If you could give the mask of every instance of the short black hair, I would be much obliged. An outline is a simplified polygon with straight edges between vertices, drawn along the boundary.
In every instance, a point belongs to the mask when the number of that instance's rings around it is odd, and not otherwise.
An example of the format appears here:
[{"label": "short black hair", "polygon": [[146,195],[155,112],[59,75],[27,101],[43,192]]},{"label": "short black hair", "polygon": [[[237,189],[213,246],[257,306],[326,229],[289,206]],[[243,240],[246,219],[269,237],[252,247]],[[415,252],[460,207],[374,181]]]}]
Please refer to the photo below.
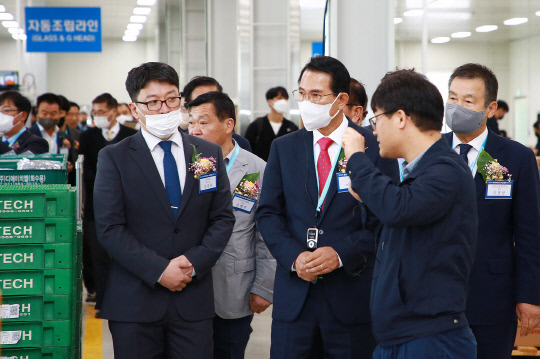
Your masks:
[{"label": "short black hair", "polygon": [[498,82],[496,77],[492,71],[487,67],[483,65],[475,63],[467,63],[455,69],[450,77],[448,84],[449,89],[452,82],[455,78],[473,79],[477,78],[481,79],[484,83],[485,89],[484,98],[486,107],[492,102],[497,100],[498,86]]},{"label": "short black hair", "polygon": [[118,104],[117,100],[109,93],[103,93],[95,98],[92,102],[92,104],[101,103],[105,103],[107,106],[109,110],[117,108]]},{"label": "short black hair", "polygon": [[174,68],[167,64],[159,62],[147,62],[130,70],[125,82],[126,89],[132,101],[136,101],[141,89],[143,89],[148,83],[153,81],[157,82],[170,84],[179,88],[179,78],[178,74]]},{"label": "short black hair", "polygon": [[343,93],[349,94],[350,82],[350,75],[346,67],[338,60],[329,56],[316,56],[311,58],[301,71],[300,75],[298,79],[298,84],[300,84],[303,74],[307,70],[314,72],[320,72],[329,74],[332,78],[331,89],[334,94]]},{"label": "short black hair", "polygon": [[280,95],[286,98],[287,99],[289,99],[289,96],[287,91],[284,87],[280,86],[278,86],[276,87],[270,88],[266,93],[266,100],[270,100]]},{"label": "short black hair", "polygon": [[509,107],[507,103],[503,100],[498,100],[497,103],[498,108],[500,108],[504,110],[505,112],[509,112]]},{"label": "short black hair", "polygon": [[199,96],[194,100],[187,103],[186,108],[190,109],[190,108],[202,105],[202,104],[209,103],[213,104],[216,114],[220,121],[223,121],[228,118],[233,118],[235,126],[236,124],[236,116],[234,104],[230,97],[226,93],[214,91],[203,94]]},{"label": "short black hair", "polygon": [[350,82],[350,86],[349,103],[353,105],[362,106],[365,112],[367,108],[368,97],[365,88],[363,84],[357,80],[351,77]]},{"label": "short black hair", "polygon": [[17,91],[9,90],[11,91],[6,91],[0,94],[0,105],[7,101],[7,100],[11,100],[18,111],[24,111],[29,115],[32,109],[31,102]]},{"label": "short black hair", "polygon": [[182,92],[182,96],[184,97],[186,103],[193,100],[191,97],[193,92],[197,87],[202,86],[216,86],[219,92],[223,92],[223,89],[219,82],[214,78],[206,76],[195,76],[185,85]]},{"label": "short black hair", "polygon": [[70,102],[66,97],[62,95],[58,95],[58,96],[60,99],[60,109],[66,111],[64,112],[68,112],[70,108]]},{"label": "short black hair", "polygon": [[73,102],[70,102],[69,107],[71,110],[71,107],[77,107],[77,108],[80,112],[80,107],[77,103]]},{"label": "short black hair", "polygon": [[374,112],[378,110],[387,113],[394,113],[399,110],[403,110],[413,121],[418,129],[422,131],[433,130],[439,131],[442,129],[444,110],[444,105],[442,97],[436,86],[431,83],[425,76],[411,69],[403,69],[387,73],[383,78],[372,97],[371,105]]},{"label": "short black hair", "polygon": [[61,108],[62,110],[62,101],[58,95],[51,93],[45,93],[37,97],[36,104],[36,108],[39,108],[40,104],[44,102],[50,104],[58,104],[60,110]]}]

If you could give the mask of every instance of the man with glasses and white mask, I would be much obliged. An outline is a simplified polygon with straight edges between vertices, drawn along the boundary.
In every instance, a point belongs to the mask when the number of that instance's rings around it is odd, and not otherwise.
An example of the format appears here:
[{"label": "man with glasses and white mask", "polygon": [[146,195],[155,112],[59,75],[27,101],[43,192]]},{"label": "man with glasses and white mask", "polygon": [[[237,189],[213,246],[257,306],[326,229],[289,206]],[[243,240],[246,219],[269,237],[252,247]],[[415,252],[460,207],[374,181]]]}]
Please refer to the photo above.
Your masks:
[{"label": "man with glasses and white mask", "polygon": [[256,217],[259,229],[270,251],[278,263],[274,287],[274,304],[272,330],[271,358],[371,358],[375,344],[371,330],[369,307],[371,273],[375,251],[375,238],[379,225],[376,221],[365,222],[367,208],[348,194],[348,176],[343,172],[345,168],[341,146],[341,137],[347,128],[351,127],[365,136],[368,142],[368,156],[383,172],[399,181],[396,160],[384,160],[379,157],[377,142],[371,131],[358,127],[344,117],[343,110],[349,99],[350,76],[343,63],[331,57],[319,56],[311,59],[301,72],[298,89],[292,93],[297,101],[305,128],[276,139],[272,144],[264,178],[264,184]]},{"label": "man with glasses and white mask", "polygon": [[220,146],[179,132],[180,112],[179,78],[175,70],[165,63],[149,62],[132,69],[126,78],[126,88],[132,101],[129,105],[133,115],[141,124],[140,132],[100,151],[94,191],[94,210],[98,239],[111,257],[108,279],[101,309],[102,318],[108,319],[113,341],[115,358],[212,358],[212,320],[214,313],[213,287],[211,270],[230,238],[235,220],[233,213],[228,179]]}]

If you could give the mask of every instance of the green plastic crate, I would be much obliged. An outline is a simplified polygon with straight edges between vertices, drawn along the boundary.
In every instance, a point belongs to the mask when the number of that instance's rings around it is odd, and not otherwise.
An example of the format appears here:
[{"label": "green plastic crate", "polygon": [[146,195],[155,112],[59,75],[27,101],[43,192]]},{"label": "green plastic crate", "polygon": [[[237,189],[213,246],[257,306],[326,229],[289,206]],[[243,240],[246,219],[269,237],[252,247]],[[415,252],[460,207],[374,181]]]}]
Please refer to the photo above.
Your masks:
[{"label": "green plastic crate", "polygon": [[74,297],[70,295],[45,295],[43,296],[9,296],[3,298],[2,309],[2,322],[6,323],[20,321],[40,321],[63,320],[71,320],[75,319],[74,304],[76,301]]},{"label": "green plastic crate", "polygon": [[15,185],[11,186],[0,186],[0,214],[1,218],[39,218],[76,217],[76,188],[68,185],[36,185],[22,186]]},{"label": "green plastic crate", "polygon": [[62,163],[62,169],[38,170],[17,170],[17,163],[26,156],[16,156],[0,157],[0,185],[28,185],[51,184],[65,184],[67,181],[68,172],[67,167],[67,155],[59,154],[42,154],[28,158],[31,160],[50,160],[60,162]]},{"label": "green plastic crate", "polygon": [[79,359],[81,353],[77,354],[77,349],[72,346],[66,347],[62,347],[57,347],[28,348],[6,349],[2,349],[2,357],[17,359]]},{"label": "green plastic crate", "polygon": [[69,295],[74,294],[73,281],[73,271],[70,269],[45,269],[43,270],[13,271],[0,271],[0,289],[4,297],[14,295],[20,296],[52,294]]},{"label": "green plastic crate", "polygon": [[74,268],[80,259],[73,250],[73,245],[70,243],[59,243],[57,244],[45,244],[23,245],[4,245],[0,246],[0,270],[12,270],[49,269]]},{"label": "green plastic crate", "polygon": [[21,244],[62,243],[73,243],[76,235],[75,228],[75,222],[73,218],[53,218],[49,219],[22,219],[0,220],[0,245],[9,244]]},{"label": "green plastic crate", "polygon": [[29,348],[50,347],[59,346],[64,347],[71,346],[73,341],[72,330],[72,323],[69,321],[46,321],[44,322],[23,322],[3,323],[2,328],[2,350],[13,348]]}]

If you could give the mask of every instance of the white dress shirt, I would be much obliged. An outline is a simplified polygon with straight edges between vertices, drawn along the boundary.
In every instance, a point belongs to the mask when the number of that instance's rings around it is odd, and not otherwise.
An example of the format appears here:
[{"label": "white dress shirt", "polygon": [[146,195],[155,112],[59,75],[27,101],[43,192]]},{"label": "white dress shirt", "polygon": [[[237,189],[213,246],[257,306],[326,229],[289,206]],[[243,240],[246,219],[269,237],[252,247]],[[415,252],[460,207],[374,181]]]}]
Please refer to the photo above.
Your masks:
[{"label": "white dress shirt", "polygon": [[[336,157],[339,155],[342,137],[346,130],[348,126],[348,122],[343,115],[343,120],[339,127],[335,130],[327,137],[332,138],[333,142],[328,149],[328,153],[330,158],[331,163],[333,163]],[[313,130],[313,139],[314,153],[315,163],[317,162],[320,152],[320,145],[318,144],[318,140],[323,137],[326,137],[318,130]]]},{"label": "white dress shirt", "polygon": [[[171,151],[175,160],[177,165],[180,182],[182,193],[184,192],[185,181],[186,177],[186,166],[183,142],[179,132],[175,131],[173,135],[168,140],[173,142],[171,146]],[[150,134],[143,129],[141,132],[148,146],[162,181],[165,188],[164,166],[163,163],[164,155],[164,151],[159,144],[162,140]]]},{"label": "white dress shirt", "polygon": [[106,128],[102,129],[102,134],[104,138],[108,141],[110,141],[114,139],[118,134],[120,130],[120,126],[118,122],[116,122],[114,126],[112,128],[108,129]]},{"label": "white dress shirt", "polygon": [[[488,135],[488,129],[486,128],[479,136],[467,143],[472,146],[467,155],[468,160],[468,164],[469,168],[474,162],[474,165],[471,171],[472,176],[474,177],[477,171],[477,160],[480,153],[481,148],[484,144]],[[459,145],[462,143],[454,132],[453,135],[452,147],[459,155],[460,149]]]},{"label": "white dress shirt", "polygon": [[58,153],[57,136],[59,129],[56,125],[52,135],[49,135],[47,131],[38,122],[37,124],[43,138],[47,141],[49,146],[49,150],[48,153],[54,154]]}]

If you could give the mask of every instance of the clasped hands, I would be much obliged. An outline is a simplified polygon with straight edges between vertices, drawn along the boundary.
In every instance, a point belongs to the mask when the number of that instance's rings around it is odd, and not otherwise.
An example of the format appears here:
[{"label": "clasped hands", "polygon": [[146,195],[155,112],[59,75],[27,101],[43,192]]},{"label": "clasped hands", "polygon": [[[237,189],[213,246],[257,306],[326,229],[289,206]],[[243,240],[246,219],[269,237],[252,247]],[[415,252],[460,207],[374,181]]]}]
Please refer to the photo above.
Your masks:
[{"label": "clasped hands", "polygon": [[331,247],[326,246],[318,248],[313,252],[307,251],[300,253],[294,263],[294,267],[298,277],[306,281],[314,281],[318,276],[332,272],[339,267],[339,257],[335,250]]},{"label": "clasped hands", "polygon": [[193,266],[184,254],[180,256],[172,259],[169,264],[164,271],[160,280],[159,283],[163,286],[167,288],[171,291],[180,291],[186,287],[186,285],[192,281]]}]

